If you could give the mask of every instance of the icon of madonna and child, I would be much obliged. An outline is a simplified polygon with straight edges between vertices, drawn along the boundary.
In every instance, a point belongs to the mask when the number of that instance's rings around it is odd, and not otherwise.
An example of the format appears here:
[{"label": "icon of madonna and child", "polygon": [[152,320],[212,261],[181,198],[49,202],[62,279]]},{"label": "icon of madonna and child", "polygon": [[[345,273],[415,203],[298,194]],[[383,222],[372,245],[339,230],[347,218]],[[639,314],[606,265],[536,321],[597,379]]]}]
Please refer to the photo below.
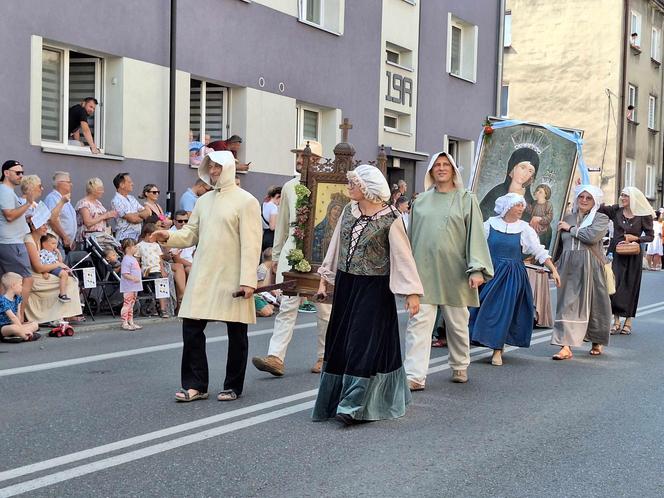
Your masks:
[{"label": "icon of madonna and child", "polygon": [[527,207],[522,219],[530,224],[539,236],[541,244],[551,250],[554,237],[554,228],[563,213],[567,194],[576,159],[576,144],[557,136],[547,130],[527,125],[517,126],[517,131],[510,127],[496,129],[490,139],[484,143],[475,176],[474,189],[480,199],[480,207],[484,221],[495,215],[494,208],[496,199],[508,193],[517,193],[525,197]]}]

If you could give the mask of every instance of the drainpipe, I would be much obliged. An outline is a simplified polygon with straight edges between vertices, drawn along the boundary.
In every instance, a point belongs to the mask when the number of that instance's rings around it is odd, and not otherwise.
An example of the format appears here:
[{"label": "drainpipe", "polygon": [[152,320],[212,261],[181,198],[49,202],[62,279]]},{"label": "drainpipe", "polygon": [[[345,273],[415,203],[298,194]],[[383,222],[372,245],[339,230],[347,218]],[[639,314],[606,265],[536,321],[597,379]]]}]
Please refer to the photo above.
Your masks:
[{"label": "drainpipe", "polygon": [[169,87],[169,118],[168,171],[167,180],[168,184],[167,201],[167,211],[171,212],[172,217],[175,211],[175,195],[174,186],[175,164],[175,128],[176,94],[176,35],[177,13],[177,0],[171,0],[170,29],[170,65],[169,74],[170,78]]},{"label": "drainpipe", "polygon": [[495,116],[500,116],[501,106],[501,101],[503,77],[504,44],[504,40],[506,0],[500,0],[500,9],[499,18],[500,20],[498,32],[498,38],[497,42],[498,52],[496,75],[496,93]]},{"label": "drainpipe", "polygon": [[623,180],[624,146],[626,122],[626,106],[625,97],[627,81],[627,72],[628,42],[630,35],[630,18],[629,13],[630,11],[629,0],[624,0],[622,47],[622,57],[620,86],[620,95],[619,130],[618,153],[618,157],[615,182],[616,187],[615,198],[618,199],[618,195],[622,189]]}]

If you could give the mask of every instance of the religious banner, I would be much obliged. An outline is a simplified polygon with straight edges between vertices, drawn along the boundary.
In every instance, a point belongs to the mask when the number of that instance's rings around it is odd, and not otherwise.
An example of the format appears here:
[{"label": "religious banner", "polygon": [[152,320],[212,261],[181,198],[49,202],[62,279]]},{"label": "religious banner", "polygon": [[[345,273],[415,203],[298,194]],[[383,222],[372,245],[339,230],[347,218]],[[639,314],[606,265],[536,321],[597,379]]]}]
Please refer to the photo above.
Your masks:
[{"label": "religious banner", "polygon": [[95,268],[82,268],[82,272],[84,288],[88,289],[89,288],[96,288],[97,286]]},{"label": "religious banner", "polygon": [[[476,193],[484,221],[495,215],[494,206],[497,198],[511,192],[523,195],[528,205],[522,219],[530,224],[538,235],[542,244],[553,254],[557,239],[557,224],[566,211],[575,171],[579,157],[582,132],[578,130],[562,129],[547,125],[491,119],[485,127],[471,180],[471,189]],[[585,169],[582,176],[588,177]]]},{"label": "religious banner", "polygon": [[168,278],[159,278],[154,280],[155,292],[155,298],[159,299],[166,298],[170,298],[169,285]]}]

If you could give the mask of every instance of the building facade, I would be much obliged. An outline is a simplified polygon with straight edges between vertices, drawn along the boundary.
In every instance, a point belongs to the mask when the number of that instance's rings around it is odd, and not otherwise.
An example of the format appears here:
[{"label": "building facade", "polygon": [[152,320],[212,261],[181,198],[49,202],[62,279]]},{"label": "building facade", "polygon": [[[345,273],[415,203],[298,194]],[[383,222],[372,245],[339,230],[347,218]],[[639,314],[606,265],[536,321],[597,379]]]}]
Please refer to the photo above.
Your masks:
[{"label": "building facade", "polygon": [[[497,67],[501,52],[495,45],[502,23],[500,0],[463,1],[399,0],[181,0],[177,1],[175,137],[175,189],[178,196],[194,181],[197,172],[188,165],[189,134],[196,139],[225,139],[234,133],[244,138],[238,159],[251,163],[250,171],[242,177],[243,186],[260,198],[270,185],[283,183],[294,174],[293,146],[307,139],[320,141],[328,158],[341,137],[339,125],[345,116],[353,122],[349,140],[356,146],[356,159],[374,160],[382,143],[388,152],[390,180],[407,179],[413,191],[421,190],[422,169],[429,153],[447,146],[456,154],[468,154],[454,139],[472,140],[485,116],[495,112]],[[170,3],[157,0],[66,0],[6,0],[1,7],[4,28],[0,34],[0,55],[5,85],[0,93],[0,148],[5,158],[23,161],[26,171],[38,173],[46,185],[56,169],[73,173],[75,200],[83,196],[87,178],[102,177],[110,201],[113,177],[124,170],[132,174],[137,190],[145,183],[155,183],[166,193],[168,156]],[[69,144],[68,109],[86,96],[95,96],[100,103],[89,124],[102,153],[94,156],[87,147]],[[452,29],[453,22],[462,28],[463,36]]]},{"label": "building facade", "polygon": [[[662,205],[662,153],[664,145],[661,130],[660,98],[664,89],[664,73],[661,67],[664,2],[657,0],[600,0],[547,2],[540,0],[507,0],[505,24],[503,77],[500,114],[504,117],[584,130],[584,156],[594,181],[602,186],[607,202],[615,201],[623,186],[635,186],[642,190],[655,206]],[[560,22],[565,19],[584,20],[577,22]]]}]

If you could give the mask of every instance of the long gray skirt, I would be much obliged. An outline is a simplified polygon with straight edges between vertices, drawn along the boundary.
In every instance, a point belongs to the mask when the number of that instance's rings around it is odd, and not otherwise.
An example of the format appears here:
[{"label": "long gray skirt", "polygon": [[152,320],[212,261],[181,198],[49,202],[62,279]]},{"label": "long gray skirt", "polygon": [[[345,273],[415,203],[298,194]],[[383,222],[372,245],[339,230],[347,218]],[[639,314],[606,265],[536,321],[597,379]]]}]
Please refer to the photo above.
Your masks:
[{"label": "long gray skirt", "polygon": [[564,250],[557,265],[562,284],[557,294],[556,316],[552,336],[551,344],[562,346],[581,346],[584,341],[606,345],[609,341],[611,321],[611,304],[601,263],[587,249],[583,248],[578,250]]}]

